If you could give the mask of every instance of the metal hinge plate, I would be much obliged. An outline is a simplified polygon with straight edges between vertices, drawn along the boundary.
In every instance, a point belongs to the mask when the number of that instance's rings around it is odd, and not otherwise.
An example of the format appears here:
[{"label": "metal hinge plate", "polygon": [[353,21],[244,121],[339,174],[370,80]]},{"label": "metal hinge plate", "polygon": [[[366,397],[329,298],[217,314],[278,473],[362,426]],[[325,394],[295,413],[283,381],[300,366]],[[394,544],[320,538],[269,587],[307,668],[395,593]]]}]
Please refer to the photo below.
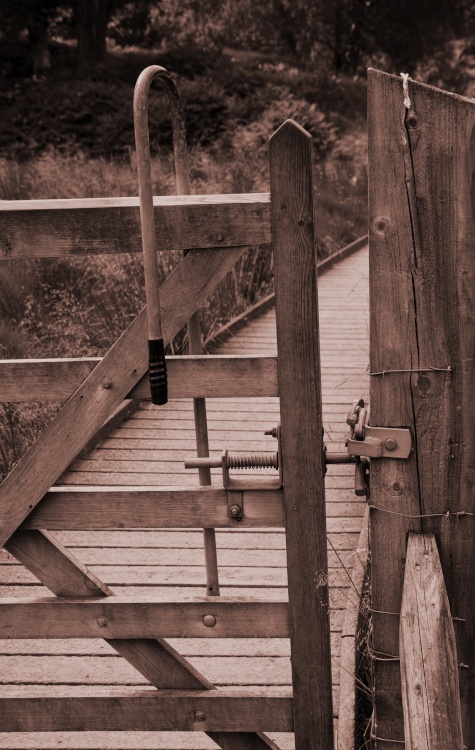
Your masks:
[{"label": "metal hinge plate", "polygon": [[407,459],[410,455],[413,449],[412,438],[410,430],[406,428],[398,428],[376,427],[364,425],[364,440],[357,440],[350,437],[347,442],[347,450],[350,455],[357,456],[362,456],[370,458],[386,458]]}]

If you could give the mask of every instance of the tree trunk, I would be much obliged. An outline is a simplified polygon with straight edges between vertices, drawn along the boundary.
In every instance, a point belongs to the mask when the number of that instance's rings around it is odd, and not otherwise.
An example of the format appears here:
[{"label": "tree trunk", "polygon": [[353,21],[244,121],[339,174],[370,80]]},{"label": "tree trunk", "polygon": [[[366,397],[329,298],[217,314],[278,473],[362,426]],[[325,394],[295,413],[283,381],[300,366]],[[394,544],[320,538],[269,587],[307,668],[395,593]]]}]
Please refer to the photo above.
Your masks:
[{"label": "tree trunk", "polygon": [[37,12],[32,18],[28,26],[28,31],[29,39],[32,45],[32,54],[33,72],[34,78],[43,75],[51,68],[48,34],[48,19],[45,13]]},{"label": "tree trunk", "polygon": [[79,71],[83,72],[104,61],[106,50],[106,38],[107,26],[112,8],[111,0],[75,0],[74,5],[74,14],[78,44],[77,51],[77,66]]}]

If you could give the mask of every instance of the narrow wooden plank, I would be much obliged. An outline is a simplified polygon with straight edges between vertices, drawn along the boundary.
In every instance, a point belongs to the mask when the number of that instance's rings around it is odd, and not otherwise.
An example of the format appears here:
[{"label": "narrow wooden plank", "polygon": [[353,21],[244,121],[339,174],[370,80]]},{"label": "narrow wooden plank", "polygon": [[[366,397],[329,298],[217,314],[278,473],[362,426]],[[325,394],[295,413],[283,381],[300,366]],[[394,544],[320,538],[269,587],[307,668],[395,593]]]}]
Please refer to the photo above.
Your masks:
[{"label": "narrow wooden plank", "polygon": [[[445,517],[446,511],[475,513],[474,422],[475,352],[474,297],[473,130],[475,126],[475,104],[470,100],[409,81],[410,110],[405,109],[401,79],[370,70],[369,85],[371,372],[398,371],[371,377],[371,419],[373,425],[410,427],[415,441],[415,451],[407,461],[381,460],[371,464],[371,489],[378,510],[371,510],[371,543],[373,611],[400,612],[407,532],[435,533],[452,614],[460,619],[455,626],[459,661],[471,665],[460,673],[464,742],[470,748],[475,742],[474,596],[467,596],[475,576],[475,515]],[[377,661],[375,665],[375,702],[378,736],[399,741],[404,740],[399,674],[393,663]],[[375,651],[398,656],[398,617],[377,613],[372,616]]]},{"label": "narrow wooden plank", "polygon": [[62,598],[52,598],[40,600],[30,600],[0,599],[0,638],[102,638],[105,634],[109,638],[154,638],[158,634],[164,638],[196,637],[211,638],[233,637],[238,638],[260,637],[277,638],[288,637],[288,605],[282,602],[262,601],[243,602],[222,597],[213,602],[207,600],[178,603],[169,601],[123,600],[113,597],[103,601],[78,601]]},{"label": "narrow wooden plank", "polygon": [[460,700],[458,659],[451,613],[435,538],[434,534],[409,534],[408,539],[399,633],[400,643],[402,694],[406,748],[421,750],[436,750],[443,748],[464,749]]},{"label": "narrow wooden plank", "polygon": [[35,510],[30,513],[23,525],[23,529],[44,528],[53,529],[136,528],[193,528],[218,527],[241,528],[256,526],[269,527],[284,525],[282,490],[251,490],[242,492],[244,512],[242,520],[238,521],[228,516],[227,492],[223,489],[207,488],[185,489],[181,487],[161,489],[154,489],[104,486],[99,488],[83,486],[79,488],[52,487]]},{"label": "narrow wooden plank", "polygon": [[328,598],[320,372],[320,360],[318,346],[318,322],[316,260],[313,213],[312,149],[310,136],[292,121],[287,121],[270,139],[270,168],[272,207],[271,221],[275,260],[275,276],[279,387],[281,396],[282,452],[289,588],[289,606],[294,697],[295,750],[328,750],[333,747],[333,720],[331,678],[330,632],[328,612]]},{"label": "narrow wooden plank", "polygon": [[[144,309],[96,367],[5,480],[0,487],[0,540],[1,546],[30,512],[110,414],[121,402],[147,370],[148,362],[146,324]],[[233,266],[242,253],[242,248],[215,253],[206,250],[198,254],[188,254],[162,285],[161,297],[164,340],[169,341],[183,326],[199,304]]]},{"label": "narrow wooden plank", "polygon": [[292,699],[289,693],[275,692],[268,690],[241,691],[233,690],[179,692],[169,691],[131,691],[110,690],[110,696],[87,694],[82,697],[47,697],[47,689],[41,698],[16,697],[13,689],[9,697],[0,697],[0,724],[6,732],[49,731],[93,731],[106,729],[110,731],[178,731],[243,732],[264,731],[285,732],[292,731]]},{"label": "narrow wooden plank", "polygon": [[[251,357],[243,355],[198,356],[167,357],[170,399],[202,397],[257,397],[278,395],[276,357]],[[0,391],[2,400],[6,402],[53,400],[66,401],[100,362],[99,357],[78,359],[24,360],[1,360],[0,365]],[[148,379],[146,375],[127,395],[130,399],[150,400]]]},{"label": "narrow wooden plank", "polygon": [[[0,201],[0,260],[40,257],[74,256],[105,253],[142,252],[138,197],[128,198],[107,198],[18,201]],[[255,245],[270,241],[269,196],[264,194],[181,196],[154,196],[154,206],[157,248],[160,252],[178,249],[222,248],[243,245]]]}]

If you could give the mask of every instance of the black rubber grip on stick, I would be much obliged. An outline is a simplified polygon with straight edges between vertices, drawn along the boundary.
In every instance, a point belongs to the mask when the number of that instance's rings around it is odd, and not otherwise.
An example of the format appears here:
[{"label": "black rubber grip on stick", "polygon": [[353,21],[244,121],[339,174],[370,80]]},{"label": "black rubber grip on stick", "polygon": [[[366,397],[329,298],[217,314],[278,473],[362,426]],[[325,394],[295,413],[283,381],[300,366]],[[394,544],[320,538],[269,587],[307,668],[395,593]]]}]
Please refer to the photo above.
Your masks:
[{"label": "black rubber grip on stick", "polygon": [[149,352],[149,378],[151,397],[152,403],[156,405],[162,405],[166,404],[168,400],[167,373],[164,346],[163,339],[148,340]]}]

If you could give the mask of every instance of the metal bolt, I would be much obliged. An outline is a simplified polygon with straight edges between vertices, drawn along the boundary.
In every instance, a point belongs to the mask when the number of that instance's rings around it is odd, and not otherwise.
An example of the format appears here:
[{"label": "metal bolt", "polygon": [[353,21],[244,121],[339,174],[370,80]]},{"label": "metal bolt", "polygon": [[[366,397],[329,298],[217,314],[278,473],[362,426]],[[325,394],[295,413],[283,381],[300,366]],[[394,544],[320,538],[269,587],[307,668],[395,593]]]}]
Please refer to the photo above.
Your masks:
[{"label": "metal bolt", "polygon": [[407,121],[409,126],[409,127],[414,128],[417,126],[418,120],[417,122],[417,118],[414,114],[410,114]]},{"label": "metal bolt", "polygon": [[230,506],[229,511],[232,516],[235,517],[239,516],[241,513],[241,506],[237,504],[234,504]]},{"label": "metal bolt", "polygon": [[105,616],[101,616],[96,619],[96,622],[99,627],[106,627],[108,623],[108,621],[106,617]]},{"label": "metal bolt", "polygon": [[110,378],[107,377],[102,380],[102,387],[105,389],[110,389],[113,387],[113,383],[114,381]]},{"label": "metal bolt", "polygon": [[401,488],[400,483],[398,482],[394,482],[392,486],[393,491],[396,492],[400,492]]},{"label": "metal bolt", "polygon": [[195,721],[199,721],[201,722],[206,721],[206,716],[204,712],[200,711],[196,711],[194,715]]},{"label": "metal bolt", "polygon": [[215,626],[217,621],[215,616],[213,615],[204,615],[202,619],[203,624],[207,627],[213,627]]},{"label": "metal bolt", "polygon": [[386,449],[391,451],[396,449],[398,444],[397,445],[397,441],[393,438],[387,438],[384,443],[384,445]]},{"label": "metal bolt", "polygon": [[224,235],[221,233],[220,232],[217,236],[217,240],[218,242],[222,242],[224,238]]},{"label": "metal bolt", "polygon": [[277,428],[275,427],[273,428],[265,431],[264,434],[276,438],[277,436]]}]

